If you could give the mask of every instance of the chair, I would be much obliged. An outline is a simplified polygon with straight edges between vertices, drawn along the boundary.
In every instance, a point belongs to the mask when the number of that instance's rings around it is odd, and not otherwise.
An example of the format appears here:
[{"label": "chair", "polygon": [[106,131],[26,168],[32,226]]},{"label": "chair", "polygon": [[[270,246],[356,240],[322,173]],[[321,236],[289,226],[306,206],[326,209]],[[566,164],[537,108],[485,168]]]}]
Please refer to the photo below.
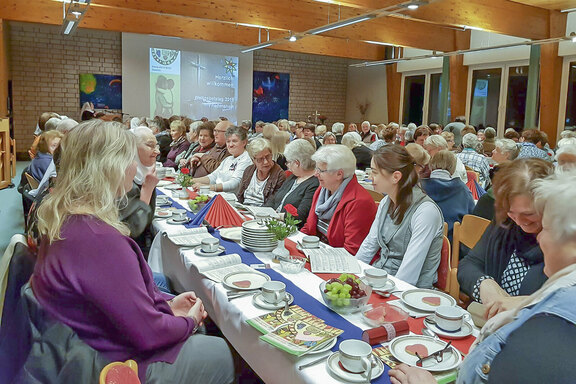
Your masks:
[{"label": "chair", "polygon": [[453,230],[453,238],[451,262],[450,273],[450,278],[451,284],[449,288],[451,296],[458,300],[460,297],[460,287],[457,278],[457,272],[460,253],[460,243],[471,249],[475,246],[482,236],[490,223],[489,220],[473,215],[468,214],[463,217],[462,222],[455,222]]},{"label": "chair", "polygon": [[446,238],[448,235],[448,225],[445,221],[443,224],[443,234]]},{"label": "chair", "polygon": [[27,181],[30,186],[30,189],[37,189],[39,185],[39,181],[37,180],[27,172],[24,173],[24,174]]},{"label": "chair", "polygon": [[99,380],[99,384],[139,384],[141,383],[138,377],[138,370],[137,363],[133,360],[128,360],[125,362],[113,362],[107,365],[102,369]]},{"label": "chair", "polygon": [[450,267],[451,259],[451,253],[450,242],[448,238],[444,234],[443,238],[443,242],[441,252],[441,258],[437,274],[438,278],[434,286],[440,290],[447,293],[449,292],[451,283]]}]

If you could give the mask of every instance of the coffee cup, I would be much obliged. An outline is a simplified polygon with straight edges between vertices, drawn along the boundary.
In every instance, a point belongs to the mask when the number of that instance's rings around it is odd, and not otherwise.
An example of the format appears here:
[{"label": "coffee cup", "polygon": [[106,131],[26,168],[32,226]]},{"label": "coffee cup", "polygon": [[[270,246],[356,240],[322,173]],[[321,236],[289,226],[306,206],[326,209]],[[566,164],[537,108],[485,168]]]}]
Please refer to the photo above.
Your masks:
[{"label": "coffee cup", "polygon": [[339,349],[340,354],[339,359],[343,368],[352,373],[361,374],[369,383],[371,379],[372,363],[372,347],[367,343],[360,340],[351,339],[340,342]]},{"label": "coffee cup", "polygon": [[286,286],[283,282],[277,281],[267,281],[262,286],[262,298],[267,302],[271,304],[277,304],[284,300],[286,296]]},{"label": "coffee cup", "polygon": [[210,186],[208,185],[201,185],[199,188],[199,193],[202,195],[207,195],[210,191]]},{"label": "coffee cup", "polygon": [[315,236],[304,236],[302,239],[302,248],[309,249],[318,248],[320,243],[319,237]]},{"label": "coffee cup", "polygon": [[201,240],[201,248],[203,252],[208,253],[212,253],[218,251],[220,243],[218,238],[210,237],[209,238],[205,238]]},{"label": "coffee cup", "polygon": [[177,209],[173,211],[172,216],[173,220],[176,221],[186,221],[187,217],[186,212],[186,210],[181,209]]},{"label": "coffee cup", "polygon": [[435,309],[434,319],[436,326],[442,330],[449,332],[456,332],[460,330],[464,321],[464,319],[470,316],[466,313],[461,308],[452,306],[441,306]]},{"label": "coffee cup", "polygon": [[388,274],[385,270],[377,268],[371,268],[364,271],[365,277],[368,283],[373,287],[380,287],[384,286],[387,282],[388,278]]},{"label": "coffee cup", "polygon": [[166,168],[162,167],[157,167],[156,170],[156,175],[158,179],[164,179],[162,178],[166,177]]}]

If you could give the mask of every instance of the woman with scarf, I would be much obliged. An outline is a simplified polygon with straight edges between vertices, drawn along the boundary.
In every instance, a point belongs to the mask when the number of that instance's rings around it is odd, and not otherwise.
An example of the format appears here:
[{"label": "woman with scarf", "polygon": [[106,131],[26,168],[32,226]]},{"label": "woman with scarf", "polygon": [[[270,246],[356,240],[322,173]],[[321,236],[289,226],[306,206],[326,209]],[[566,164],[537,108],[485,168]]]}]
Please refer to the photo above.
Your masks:
[{"label": "woman with scarf", "polygon": [[368,233],[369,228],[367,223],[372,222],[376,213],[376,205],[372,197],[358,182],[355,175],[356,158],[350,149],[340,143],[327,146],[323,146],[315,152],[311,159],[316,162],[316,171],[315,175],[318,179],[320,187],[316,191],[313,198],[312,205],[306,224],[301,231],[306,234],[319,236],[322,241],[334,247],[343,247],[350,253],[355,255],[362,241]]},{"label": "woman with scarf", "polygon": [[168,153],[166,161],[163,164],[164,167],[172,167],[177,170],[178,165],[176,162],[176,157],[181,153],[187,151],[190,146],[190,142],[186,139],[186,127],[184,123],[180,120],[174,120],[170,125],[170,134],[172,138],[172,141],[170,145],[170,150]]},{"label": "woman with scarf", "polygon": [[[405,148],[398,145],[382,146],[374,155],[371,163],[374,190],[387,195],[380,203],[376,217],[356,256],[360,260],[382,269],[404,281],[421,288],[432,288],[440,261],[440,256],[443,239],[443,217],[440,209],[433,200],[424,193],[418,183],[419,178],[415,166],[415,162]],[[379,257],[373,260],[379,250]]]},{"label": "woman with scarf", "polygon": [[[543,286],[531,295],[522,299],[513,307],[489,320],[483,328],[472,349],[459,368],[457,383],[563,383],[572,382],[576,376],[576,367],[573,363],[573,354],[576,347],[576,307],[573,300],[576,295],[576,220],[572,211],[565,208],[576,200],[576,173],[555,175],[532,183],[535,210],[542,218],[542,229],[537,236],[544,257],[544,272],[549,278]],[[424,384],[437,382],[429,372],[402,364],[389,372],[392,384],[420,383]]]},{"label": "woman with scarf", "polygon": [[543,255],[536,238],[542,229],[542,219],[533,206],[533,195],[529,188],[531,182],[548,176],[554,171],[551,163],[541,159],[520,159],[504,164],[496,174],[493,181],[493,187],[495,199],[495,219],[486,230],[478,243],[460,262],[458,268],[458,279],[462,291],[488,308],[487,313],[488,318],[501,311],[508,309],[520,300],[518,296],[531,294],[541,287],[546,278],[543,273]]}]

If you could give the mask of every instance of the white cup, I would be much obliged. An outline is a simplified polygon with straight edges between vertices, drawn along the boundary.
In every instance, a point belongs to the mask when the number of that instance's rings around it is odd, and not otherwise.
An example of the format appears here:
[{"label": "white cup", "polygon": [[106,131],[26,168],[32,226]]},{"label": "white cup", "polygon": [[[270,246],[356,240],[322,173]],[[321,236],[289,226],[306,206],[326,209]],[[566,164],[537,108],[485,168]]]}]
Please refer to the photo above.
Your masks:
[{"label": "white cup", "polygon": [[318,237],[316,236],[304,236],[302,239],[302,247],[306,249],[311,249],[318,248],[319,246],[320,241]]},{"label": "white cup", "polygon": [[262,286],[262,298],[267,302],[273,304],[277,304],[284,300],[286,296],[286,286],[283,282],[277,281],[267,281]]},{"label": "white cup", "polygon": [[173,211],[172,216],[173,220],[176,221],[184,221],[187,219],[186,210],[181,209],[177,209]]},{"label": "white cup", "polygon": [[361,340],[349,339],[350,340],[345,340],[340,343],[339,347],[340,357],[339,355],[340,362],[345,369],[353,373],[360,374],[369,382],[371,378],[372,362],[372,347],[367,343]]},{"label": "white cup", "polygon": [[211,237],[213,238],[205,238],[201,240],[201,248],[203,252],[209,253],[216,252],[219,248],[220,243],[219,239],[215,238]]},{"label": "white cup", "polygon": [[199,193],[202,195],[207,195],[210,191],[210,186],[208,185],[201,185],[199,188]]},{"label": "white cup", "polygon": [[388,274],[386,270],[376,268],[365,269],[364,273],[367,281],[371,286],[376,287],[380,287],[384,286],[387,282],[388,278]]},{"label": "white cup", "polygon": [[434,321],[436,322],[437,327],[444,331],[453,332],[459,331],[461,329],[464,319],[470,317],[465,311],[458,307],[450,306],[441,306],[435,309]]},{"label": "white cup", "polygon": [[158,179],[164,179],[162,178],[166,177],[166,168],[162,167],[157,167],[156,170],[156,175]]}]

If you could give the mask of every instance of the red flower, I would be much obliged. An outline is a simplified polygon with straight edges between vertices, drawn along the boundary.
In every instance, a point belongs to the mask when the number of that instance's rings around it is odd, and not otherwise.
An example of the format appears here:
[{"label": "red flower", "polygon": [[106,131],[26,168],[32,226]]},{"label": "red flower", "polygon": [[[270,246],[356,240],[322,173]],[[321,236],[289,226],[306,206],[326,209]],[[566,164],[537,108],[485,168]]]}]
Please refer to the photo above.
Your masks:
[{"label": "red flower", "polygon": [[190,172],[191,171],[187,168],[182,168],[181,171],[182,174],[189,174]]},{"label": "red flower", "polygon": [[284,209],[294,217],[298,217],[298,214],[296,206],[295,208],[292,204],[288,204],[284,206]]}]

